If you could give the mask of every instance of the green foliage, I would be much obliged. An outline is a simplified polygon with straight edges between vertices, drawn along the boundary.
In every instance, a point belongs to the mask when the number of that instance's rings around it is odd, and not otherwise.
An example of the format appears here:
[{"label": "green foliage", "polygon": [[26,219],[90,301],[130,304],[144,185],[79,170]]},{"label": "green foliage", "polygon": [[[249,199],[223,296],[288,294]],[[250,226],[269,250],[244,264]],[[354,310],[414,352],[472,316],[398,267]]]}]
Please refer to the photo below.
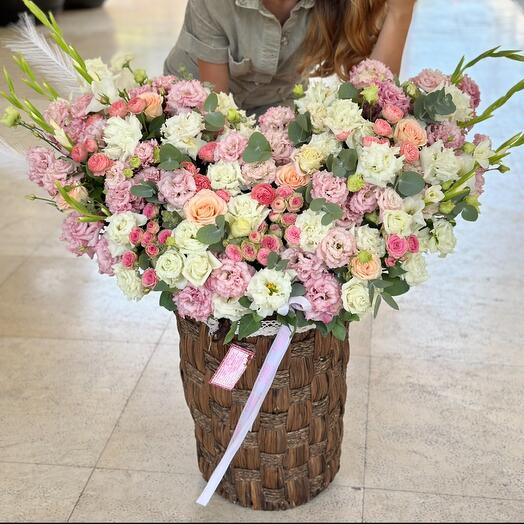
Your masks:
[{"label": "green foliage", "polygon": [[443,88],[426,95],[422,95],[417,98],[414,104],[414,111],[415,117],[426,122],[434,122],[437,115],[443,116],[452,114],[457,110],[452,98],[451,94],[446,94],[445,89]]},{"label": "green foliage", "polygon": [[165,117],[166,116],[162,115],[155,118],[149,122],[148,126],[148,130],[147,134],[146,139],[160,138],[160,130],[163,125],[165,121]]},{"label": "green foliage", "polygon": [[198,231],[196,235],[197,240],[198,240],[204,244],[213,245],[221,242],[225,235],[225,218],[222,216],[217,216],[215,224],[211,224],[201,227]]},{"label": "green foliage", "polygon": [[169,291],[162,291],[160,297],[159,301],[159,305],[172,312],[176,310],[176,307],[174,302],[172,293]]},{"label": "green foliage", "polygon": [[397,190],[400,195],[404,197],[407,197],[415,195],[419,193],[423,190],[425,186],[425,182],[422,176],[415,172],[411,171],[407,171],[400,174],[397,181]]},{"label": "green foliage", "polygon": [[254,132],[250,137],[246,148],[243,154],[243,160],[248,163],[255,163],[267,161],[271,158],[272,152],[271,146],[263,134],[259,132]]},{"label": "green foliage", "polygon": [[204,104],[204,110],[207,112],[213,112],[217,109],[218,105],[218,97],[216,93],[212,92],[207,98]]},{"label": "green foliage", "polygon": [[217,132],[223,129],[225,125],[225,117],[222,113],[218,112],[209,112],[204,118],[205,129],[211,132]]},{"label": "green foliage", "polygon": [[228,344],[232,341],[235,336],[238,325],[238,321],[234,321],[233,323],[232,321],[230,328],[227,333],[224,339],[224,344]]},{"label": "green foliage", "polygon": [[341,99],[350,99],[355,101],[359,98],[360,92],[355,86],[348,82],[344,82],[346,83],[341,84],[338,91],[338,97]]},{"label": "green foliage", "polygon": [[475,206],[469,204],[465,204],[463,209],[462,210],[461,215],[464,220],[468,221],[472,221],[472,222],[477,220],[479,216],[479,212]]},{"label": "green foliage", "polygon": [[307,113],[297,115],[297,117],[289,124],[288,129],[288,135],[292,143],[296,146],[303,144],[309,141],[312,135],[312,125],[310,116],[309,112],[305,112]]},{"label": "green foliage", "polygon": [[191,159],[188,156],[183,154],[181,151],[171,144],[167,143],[160,146],[159,157],[160,162],[158,167],[163,170],[170,171],[181,168],[180,167],[181,162],[186,161]]},{"label": "green foliage", "polygon": [[387,287],[387,293],[391,296],[399,296],[409,291],[410,287],[405,280],[399,277],[394,277],[384,276],[384,280],[388,281],[391,285]]},{"label": "green foliage", "polygon": [[238,325],[238,339],[240,340],[248,337],[260,329],[262,319],[257,313],[253,312],[252,314],[245,315],[241,318]]},{"label": "green foliage", "polygon": [[343,210],[339,205],[332,203],[328,202],[323,198],[319,198],[311,200],[310,205],[310,210],[317,212],[323,212],[324,214],[321,220],[321,223],[326,226],[330,224],[334,221],[342,218],[343,214]]},{"label": "green foliage", "polygon": [[358,161],[358,155],[356,151],[357,150],[344,148],[336,157],[331,157],[328,168],[335,176],[342,178],[347,178],[356,172]]},{"label": "green foliage", "polygon": [[138,184],[132,187],[130,192],[134,195],[139,197],[146,198],[153,197],[157,194],[157,190],[155,185],[151,182],[143,182],[145,183]]}]

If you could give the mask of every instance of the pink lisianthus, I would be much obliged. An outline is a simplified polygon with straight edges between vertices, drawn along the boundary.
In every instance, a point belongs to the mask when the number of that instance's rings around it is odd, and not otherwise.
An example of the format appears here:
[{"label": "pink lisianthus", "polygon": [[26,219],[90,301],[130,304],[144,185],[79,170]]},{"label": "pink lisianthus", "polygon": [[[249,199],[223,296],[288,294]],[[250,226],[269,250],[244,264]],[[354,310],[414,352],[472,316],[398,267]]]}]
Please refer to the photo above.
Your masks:
[{"label": "pink lisianthus", "polygon": [[410,253],[418,253],[420,248],[419,240],[417,236],[413,234],[407,238],[408,245],[408,249]]},{"label": "pink lisianthus", "polygon": [[286,106],[275,106],[269,108],[266,112],[259,117],[259,125],[262,132],[265,133],[269,131],[280,131],[286,128],[288,125],[295,117],[293,110]]},{"label": "pink lisianthus", "polygon": [[181,291],[175,295],[173,299],[179,315],[183,318],[189,317],[194,320],[204,322],[208,320],[212,313],[212,292],[205,287],[201,287],[197,288],[191,285],[188,285]]},{"label": "pink lisianthus", "polygon": [[386,244],[387,250],[390,256],[396,259],[398,259],[404,256],[408,252],[409,248],[408,240],[395,234],[394,234],[387,237]]},{"label": "pink lisianthus", "polygon": [[242,252],[239,246],[235,244],[228,244],[225,249],[225,255],[231,260],[235,262],[239,262],[241,261],[243,257]]},{"label": "pink lisianthus", "polygon": [[174,171],[162,171],[158,186],[158,194],[160,199],[176,209],[182,209],[187,201],[197,193],[197,187],[194,178],[191,173],[184,169],[178,169]]},{"label": "pink lisianthus", "polygon": [[60,182],[65,185],[68,178],[73,174],[75,169],[72,163],[55,157],[53,151],[44,147],[34,147],[29,150],[26,157],[28,164],[28,176],[30,180],[40,186],[45,188],[51,196],[55,196],[58,192],[55,185],[56,181]]},{"label": "pink lisianthus", "polygon": [[177,77],[174,75],[163,75],[154,78],[151,83],[151,87],[160,94],[164,94],[168,93],[177,80]]},{"label": "pink lisianthus", "polygon": [[266,183],[262,183],[254,186],[252,189],[250,196],[260,204],[266,206],[270,206],[276,196],[275,190],[270,184]]},{"label": "pink lisianthus", "polygon": [[79,97],[71,103],[71,114],[74,119],[80,118],[85,118],[88,114],[87,110],[89,105],[92,101],[93,95],[89,93],[90,94],[85,94]]},{"label": "pink lisianthus", "polygon": [[449,85],[450,81],[449,77],[438,70],[432,69],[423,69],[419,74],[411,79],[414,84],[425,92],[430,93],[447,85]]},{"label": "pink lisianthus", "polygon": [[136,174],[133,178],[135,183],[139,183],[147,181],[155,182],[159,182],[161,177],[162,171],[155,167],[151,166],[143,169]]},{"label": "pink lisianthus", "polygon": [[431,145],[441,139],[446,148],[455,149],[461,148],[465,142],[465,136],[462,130],[453,122],[445,122],[437,124],[432,124],[428,126],[428,144]]},{"label": "pink lisianthus", "polygon": [[357,213],[351,210],[350,206],[351,200],[353,194],[350,194],[343,207],[342,206],[343,214],[342,218],[336,221],[336,225],[341,227],[348,228],[353,226],[357,226],[361,224],[363,220],[363,213]]},{"label": "pink lisianthus", "polygon": [[117,263],[117,259],[112,257],[108,245],[107,239],[102,236],[98,241],[94,249],[99,270],[99,273],[106,274],[110,276],[114,276],[113,266]]},{"label": "pink lisianthus", "polygon": [[168,112],[175,113],[186,112],[194,108],[202,108],[209,94],[203,86],[201,82],[197,80],[182,80],[172,85],[167,96],[167,103],[166,108]]},{"label": "pink lisianthus", "polygon": [[236,262],[223,255],[220,259],[222,265],[216,269],[214,269],[206,282],[206,287],[213,292],[224,298],[239,298],[245,294],[250,280],[255,271],[252,267],[245,262]]},{"label": "pink lisianthus", "polygon": [[284,238],[290,247],[297,247],[300,243],[301,231],[296,225],[292,225],[287,227],[284,234]]},{"label": "pink lisianthus", "polygon": [[357,192],[351,195],[349,205],[350,210],[355,213],[360,215],[374,211],[378,205],[377,200],[377,193],[375,187],[367,183],[366,186]]},{"label": "pink lisianthus", "polygon": [[[326,267],[320,257],[314,253],[304,252],[302,250],[294,248],[289,248],[282,253],[282,258],[289,260],[288,269],[292,269],[297,273],[297,277],[303,282],[315,275],[325,271]],[[290,226],[286,232],[286,233],[292,228],[297,226]]]},{"label": "pink lisianthus", "polygon": [[198,152],[198,156],[202,161],[210,163],[214,161],[215,153],[216,147],[217,149],[218,143],[216,142],[208,142],[202,146]]},{"label": "pink lisianthus", "polygon": [[242,155],[248,143],[248,139],[243,135],[237,132],[230,132],[221,139],[216,142],[216,147],[214,151],[214,161],[219,161],[232,162],[241,160]]},{"label": "pink lisianthus", "polygon": [[328,202],[343,206],[349,194],[345,179],[335,176],[329,172],[325,171],[317,171],[312,178],[311,196],[314,198],[323,198]]},{"label": "pink lisianthus", "polygon": [[377,202],[381,215],[386,211],[391,210],[401,210],[403,206],[403,200],[401,196],[391,187],[381,188],[377,193]]},{"label": "pink lisianthus", "polygon": [[125,252],[124,252],[121,258],[121,263],[124,267],[128,268],[132,268],[136,265],[138,258],[137,254],[133,251],[127,251]]},{"label": "pink lisianthus", "polygon": [[322,240],[317,248],[316,255],[324,262],[328,268],[334,269],[339,268],[348,264],[352,256],[356,253],[357,249],[356,241],[354,235],[348,230],[338,227],[333,227]]},{"label": "pink lisianthus", "polygon": [[127,179],[115,184],[105,185],[106,195],[106,204],[109,210],[113,213],[121,213],[121,212],[138,210],[143,202],[141,198],[134,195],[131,190],[134,184],[133,181]]},{"label": "pink lisianthus", "polygon": [[420,157],[420,153],[419,148],[415,145],[409,142],[406,142],[400,145],[400,153],[404,158],[405,162],[410,164],[414,164],[418,161]]},{"label": "pink lisianthus", "polygon": [[294,146],[290,141],[287,132],[273,129],[269,129],[263,133],[270,144],[272,151],[272,159],[279,165],[288,163],[294,151]]},{"label": "pink lisianthus", "polygon": [[91,258],[93,257],[101,229],[105,226],[103,222],[81,222],[78,220],[80,216],[78,213],[74,212],[69,214],[62,224],[62,233],[59,239],[68,243],[68,250],[78,256],[86,254]]},{"label": "pink lisianthus", "polygon": [[384,81],[379,84],[378,103],[383,108],[389,105],[394,106],[402,110],[405,114],[409,111],[410,105],[410,99],[404,92],[402,89],[392,82],[388,81]]},{"label": "pink lisianthus", "polygon": [[306,319],[320,321],[328,324],[340,311],[342,306],[341,295],[341,287],[338,281],[333,275],[324,272],[312,277],[304,282],[306,293],[305,297],[311,303],[311,309],[305,313]]},{"label": "pink lisianthus", "polygon": [[481,99],[480,89],[478,85],[472,78],[465,74],[458,86],[461,91],[470,96],[471,100],[471,106],[474,110],[479,106]]},{"label": "pink lisianthus", "polygon": [[136,148],[135,147],[134,155],[139,158],[142,166],[145,167],[150,166],[154,161],[154,153],[155,147],[159,145],[156,140],[147,140],[149,141],[140,142]]},{"label": "pink lisianthus", "polygon": [[45,120],[49,122],[51,121],[55,122],[58,126],[62,128],[66,128],[70,124],[72,119],[71,108],[71,104],[66,99],[58,98],[50,103],[44,113]]},{"label": "pink lisianthus", "polygon": [[270,159],[266,161],[257,163],[243,163],[241,170],[243,179],[247,185],[254,185],[258,183],[270,183],[274,182],[276,174],[276,165],[274,159]]},{"label": "pink lisianthus", "polygon": [[142,281],[142,285],[146,288],[150,289],[154,288],[157,284],[159,279],[154,269],[152,268],[147,268],[142,275],[141,279]]},{"label": "pink lisianthus", "polygon": [[485,179],[484,175],[486,171],[485,169],[480,168],[476,170],[475,178],[475,182],[474,189],[472,193],[474,195],[475,195],[479,196],[483,194],[484,190]]},{"label": "pink lisianthus", "polygon": [[390,69],[381,62],[373,59],[367,59],[360,62],[351,69],[349,76],[349,82],[359,89],[365,88],[374,84],[378,84],[384,81],[393,82],[394,76]]}]

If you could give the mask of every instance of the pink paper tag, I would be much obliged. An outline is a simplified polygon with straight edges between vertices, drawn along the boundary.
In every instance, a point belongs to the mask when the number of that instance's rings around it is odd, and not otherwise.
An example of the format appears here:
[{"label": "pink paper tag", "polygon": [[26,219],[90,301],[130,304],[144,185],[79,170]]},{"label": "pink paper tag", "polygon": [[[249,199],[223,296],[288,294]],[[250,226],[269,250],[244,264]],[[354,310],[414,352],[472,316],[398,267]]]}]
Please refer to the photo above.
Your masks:
[{"label": "pink paper tag", "polygon": [[218,387],[228,390],[232,390],[246,369],[249,363],[254,356],[253,352],[234,344],[230,346],[230,347],[226,355],[209,383]]}]

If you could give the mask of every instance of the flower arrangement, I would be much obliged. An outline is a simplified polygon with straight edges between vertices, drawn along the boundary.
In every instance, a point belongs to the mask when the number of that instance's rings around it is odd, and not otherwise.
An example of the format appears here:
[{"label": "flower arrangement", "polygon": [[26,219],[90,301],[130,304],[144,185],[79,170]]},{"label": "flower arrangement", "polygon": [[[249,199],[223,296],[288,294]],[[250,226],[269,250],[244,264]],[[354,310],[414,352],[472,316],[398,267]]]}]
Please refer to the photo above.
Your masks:
[{"label": "flower arrangement", "polygon": [[[295,87],[296,108],[272,107],[256,121],[237,107],[232,97],[196,80],[172,76],[149,78],[145,71],[131,68],[131,56],[119,56],[109,66],[98,59],[86,60],[65,40],[52,15],[47,16],[30,1],[25,3],[50,32],[56,46],[40,40],[36,50],[55,58],[66,79],[67,92],[59,94],[59,86],[39,81],[28,61],[21,55],[15,59],[28,85],[51,101],[42,113],[30,101],[20,100],[6,70],[7,92],[1,93],[10,103],[2,122],[27,129],[45,143],[29,150],[26,157],[29,178],[48,193],[47,197],[31,196],[52,205],[65,214],[61,237],[72,253],[95,259],[101,273],[113,276],[126,296],[134,301],[158,291],[161,306],[197,321],[228,320],[231,325],[225,340],[248,337],[259,329],[263,319],[271,318],[294,329],[312,325],[343,340],[347,334],[346,325],[385,303],[398,309],[395,298],[427,279],[426,254],[435,252],[444,257],[454,250],[456,242],[453,230],[459,218],[477,220],[486,172],[509,170],[503,162],[513,148],[524,144],[524,133],[519,133],[496,148],[487,136],[477,134],[468,139],[474,125],[487,119],[516,92],[524,89],[524,79],[479,115],[480,89],[465,71],[486,57],[524,60],[517,52],[493,49],[466,63],[463,58],[451,76],[428,68],[402,85],[382,63],[368,59],[353,68],[348,83],[313,82],[307,90]],[[289,302],[300,296],[305,308],[289,308]]]}]

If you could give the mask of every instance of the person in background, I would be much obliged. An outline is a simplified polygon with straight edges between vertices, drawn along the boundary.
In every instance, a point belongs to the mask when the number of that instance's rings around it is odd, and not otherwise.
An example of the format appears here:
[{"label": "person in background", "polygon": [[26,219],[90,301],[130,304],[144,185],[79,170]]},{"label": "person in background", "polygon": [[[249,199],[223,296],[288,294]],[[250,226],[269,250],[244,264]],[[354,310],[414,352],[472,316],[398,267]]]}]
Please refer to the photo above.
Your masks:
[{"label": "person in background", "polygon": [[194,78],[212,83],[217,91],[232,93],[238,105],[250,113],[259,114],[271,105],[290,105],[293,86],[312,76],[324,77],[334,75],[346,80],[352,66],[367,58],[379,59],[398,74],[416,0],[188,0],[183,28],[176,44],[166,59],[164,68],[166,74],[177,74],[181,67]]}]

